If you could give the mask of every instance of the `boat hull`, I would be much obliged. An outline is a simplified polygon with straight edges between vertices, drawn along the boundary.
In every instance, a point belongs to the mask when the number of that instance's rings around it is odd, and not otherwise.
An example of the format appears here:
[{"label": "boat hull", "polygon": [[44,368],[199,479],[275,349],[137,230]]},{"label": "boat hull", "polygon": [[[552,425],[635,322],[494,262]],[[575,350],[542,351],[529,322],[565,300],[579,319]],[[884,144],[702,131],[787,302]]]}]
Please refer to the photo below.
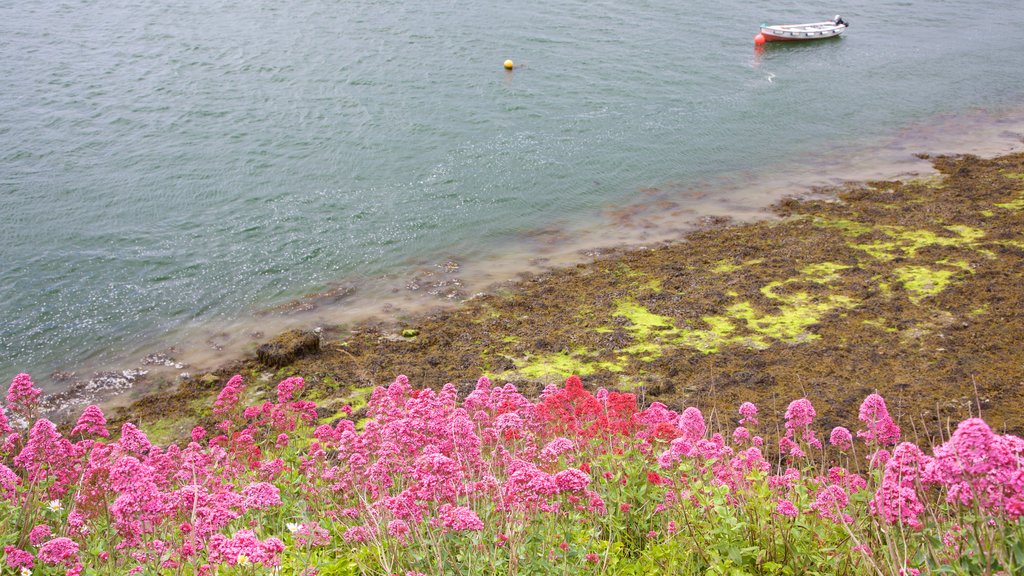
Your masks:
[{"label": "boat hull", "polygon": [[843,33],[847,27],[845,24],[839,25],[833,22],[824,22],[809,24],[761,26],[760,31],[766,41],[774,42],[789,41],[802,41],[817,40],[835,37]]}]

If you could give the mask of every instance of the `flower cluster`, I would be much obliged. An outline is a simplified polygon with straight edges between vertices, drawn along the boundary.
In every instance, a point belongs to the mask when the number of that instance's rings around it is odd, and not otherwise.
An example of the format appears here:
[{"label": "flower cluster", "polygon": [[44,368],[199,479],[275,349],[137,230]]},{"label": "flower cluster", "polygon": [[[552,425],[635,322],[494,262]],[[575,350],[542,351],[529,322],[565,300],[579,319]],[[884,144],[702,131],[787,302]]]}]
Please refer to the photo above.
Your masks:
[{"label": "flower cluster", "polygon": [[[314,403],[300,399],[306,382],[297,376],[281,381],[270,399],[246,407],[244,379],[234,376],[213,401],[214,423],[197,428],[179,445],[158,446],[142,429],[126,422],[111,440],[102,409],[89,405],[67,436],[51,421],[39,418],[16,433],[6,419],[0,458],[0,505],[10,512],[0,520],[4,565],[12,571],[46,574],[117,573],[189,574],[263,573],[264,568],[310,575],[344,565],[344,570],[386,574],[437,573],[443,558],[485,555],[491,563],[535,559],[529,571],[551,573],[573,569],[614,573],[627,558],[672,558],[700,572],[709,572],[703,553],[718,544],[706,539],[733,532],[749,540],[728,550],[757,549],[755,565],[790,561],[789,539],[803,533],[832,543],[819,546],[845,558],[853,573],[909,573],[920,568],[905,556],[878,567],[871,550],[890,550],[887,528],[898,524],[922,532],[931,522],[950,551],[932,558],[957,558],[974,535],[949,513],[927,509],[930,501],[980,516],[986,527],[1024,517],[1024,439],[996,433],[981,419],[968,419],[929,455],[912,442],[898,442],[900,431],[879,395],[868,396],[858,414],[865,427],[854,436],[846,427],[832,427],[827,451],[817,437],[814,408],[807,398],[789,403],[778,453],[757,434],[759,409],[748,401],[739,407],[739,425],[729,430],[694,406],[676,410],[657,401],[640,410],[633,394],[585,389],[579,377],[546,388],[535,401],[510,384],[496,386],[483,377],[463,400],[454,385],[415,390],[404,375],[371,393],[360,423],[344,414],[331,421],[318,421]],[[27,375],[17,375],[7,398],[19,418],[39,400]],[[711,517],[752,526],[743,530],[694,529]],[[867,448],[870,469],[856,456],[860,440]],[[780,538],[758,530],[789,530]],[[816,458],[800,458],[811,448]]]}]

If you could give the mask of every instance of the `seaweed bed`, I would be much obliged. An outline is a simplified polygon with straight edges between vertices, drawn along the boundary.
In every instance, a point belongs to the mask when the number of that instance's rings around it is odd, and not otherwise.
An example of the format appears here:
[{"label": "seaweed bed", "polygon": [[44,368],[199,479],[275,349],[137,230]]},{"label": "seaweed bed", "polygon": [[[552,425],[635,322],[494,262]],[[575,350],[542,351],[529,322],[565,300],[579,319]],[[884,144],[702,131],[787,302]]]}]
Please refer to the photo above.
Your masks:
[{"label": "seaweed bed", "polygon": [[[752,224],[708,227],[680,241],[647,249],[622,250],[587,263],[526,277],[455,307],[413,318],[400,325],[369,322],[350,332],[330,328],[319,336],[319,349],[295,358],[265,355],[240,360],[144,397],[115,415],[114,420],[137,420],[173,438],[184,435],[193,423],[208,421],[210,401],[230,374],[241,373],[268,390],[282,376],[297,374],[306,378],[309,394],[327,417],[346,402],[359,411],[371,389],[405,373],[417,387],[453,382],[466,391],[482,374],[532,393],[576,373],[589,387],[635,390],[645,402],[659,401],[675,408],[695,404],[720,423],[733,420],[739,403],[752,400],[777,420],[790,400],[806,395],[818,409],[820,427],[855,423],[859,402],[873,390],[883,394],[910,439],[944,436],[950,424],[980,412],[993,428],[1024,434],[1023,264],[1024,252],[1024,153],[990,159],[968,156],[944,156],[931,159],[942,175],[924,180],[870,182],[829,190],[829,200],[785,200],[774,208],[779,218]],[[291,337],[308,344],[308,334],[285,333],[272,346],[286,349]],[[167,405],[181,409],[168,417]]]}]

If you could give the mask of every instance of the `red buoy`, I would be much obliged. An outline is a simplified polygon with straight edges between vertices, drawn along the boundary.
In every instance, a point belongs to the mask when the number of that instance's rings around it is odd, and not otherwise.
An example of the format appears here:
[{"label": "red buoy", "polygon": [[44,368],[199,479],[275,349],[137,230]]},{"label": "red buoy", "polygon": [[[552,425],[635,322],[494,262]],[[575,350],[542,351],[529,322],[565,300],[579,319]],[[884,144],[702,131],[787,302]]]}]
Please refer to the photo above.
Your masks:
[{"label": "red buoy", "polygon": [[754,38],[754,43],[759,46],[765,44],[766,40],[765,36],[763,34],[759,33]]}]

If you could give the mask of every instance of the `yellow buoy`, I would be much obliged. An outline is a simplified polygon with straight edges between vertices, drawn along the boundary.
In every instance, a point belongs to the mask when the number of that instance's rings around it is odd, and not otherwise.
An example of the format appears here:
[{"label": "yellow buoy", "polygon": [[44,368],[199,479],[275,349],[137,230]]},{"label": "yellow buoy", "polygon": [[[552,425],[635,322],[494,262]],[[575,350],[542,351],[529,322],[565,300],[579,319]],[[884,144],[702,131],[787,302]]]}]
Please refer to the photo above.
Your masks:
[{"label": "yellow buoy", "polygon": [[506,59],[508,60],[505,60],[503,65],[506,70],[512,70],[514,67],[514,62],[510,59]]}]

